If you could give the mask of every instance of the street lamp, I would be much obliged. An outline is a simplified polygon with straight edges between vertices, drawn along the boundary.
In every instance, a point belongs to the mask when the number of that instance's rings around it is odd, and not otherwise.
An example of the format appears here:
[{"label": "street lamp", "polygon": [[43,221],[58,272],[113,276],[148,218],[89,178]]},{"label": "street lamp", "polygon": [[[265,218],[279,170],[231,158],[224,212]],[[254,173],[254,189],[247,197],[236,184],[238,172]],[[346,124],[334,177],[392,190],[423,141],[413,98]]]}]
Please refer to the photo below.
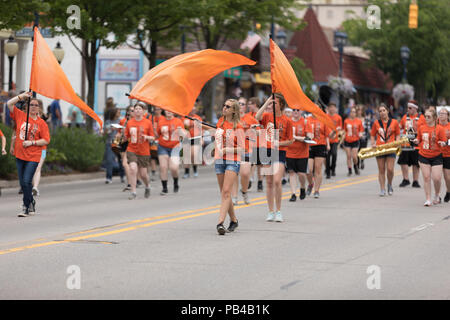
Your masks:
[{"label": "street lamp", "polygon": [[402,79],[405,84],[407,81],[407,71],[406,66],[409,60],[410,56],[410,49],[406,46],[402,46],[400,50],[402,62],[403,64],[403,75]]},{"label": "street lamp", "polygon": [[9,71],[9,90],[12,90],[12,74],[13,62],[14,58],[17,54],[19,49],[18,43],[16,42],[12,36],[11,35],[5,45],[5,51],[7,55],[9,58],[9,66],[10,64]]},{"label": "street lamp", "polygon": [[182,33],[181,38],[181,53],[185,53],[185,27],[186,26],[182,25],[180,27]]},{"label": "street lamp", "polygon": [[61,64],[62,61],[64,57],[65,53],[64,49],[61,46],[60,42],[58,41],[56,46],[53,50],[53,54],[54,54],[59,64]]},{"label": "street lamp", "polygon": [[285,32],[282,29],[277,32],[276,38],[278,46],[282,49],[285,49],[286,47],[287,40],[287,36]]},{"label": "street lamp", "polygon": [[[339,31],[335,31],[334,34],[334,43],[336,47],[337,45],[339,52],[339,77],[341,81],[342,79],[342,71],[343,49],[346,44],[347,44],[347,34],[344,32]],[[344,114],[343,97],[341,92],[339,92],[339,115],[342,117]]]}]

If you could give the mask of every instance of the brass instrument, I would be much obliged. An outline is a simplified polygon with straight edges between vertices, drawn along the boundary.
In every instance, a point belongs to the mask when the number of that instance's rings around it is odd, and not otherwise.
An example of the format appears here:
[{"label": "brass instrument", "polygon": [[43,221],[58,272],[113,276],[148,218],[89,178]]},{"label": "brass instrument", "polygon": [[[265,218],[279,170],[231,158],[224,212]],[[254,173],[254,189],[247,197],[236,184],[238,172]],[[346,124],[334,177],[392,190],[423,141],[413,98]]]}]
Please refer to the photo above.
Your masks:
[{"label": "brass instrument", "polygon": [[373,157],[381,156],[389,154],[396,153],[398,157],[402,151],[402,144],[406,143],[410,143],[410,139],[408,137],[404,137],[400,139],[400,140],[369,148],[363,148],[359,151],[358,156],[361,160],[362,160]]}]

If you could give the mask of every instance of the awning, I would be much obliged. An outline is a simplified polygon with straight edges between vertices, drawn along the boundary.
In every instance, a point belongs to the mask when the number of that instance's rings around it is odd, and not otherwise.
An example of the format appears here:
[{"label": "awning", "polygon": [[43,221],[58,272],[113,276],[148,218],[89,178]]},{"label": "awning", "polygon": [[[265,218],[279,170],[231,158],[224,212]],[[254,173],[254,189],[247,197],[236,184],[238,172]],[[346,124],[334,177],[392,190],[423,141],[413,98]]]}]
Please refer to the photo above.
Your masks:
[{"label": "awning", "polygon": [[261,38],[258,34],[251,32],[249,32],[247,37],[242,44],[241,43],[240,49],[244,50],[248,48],[250,52],[251,51],[252,51],[259,42],[260,42]]},{"label": "awning", "polygon": [[271,84],[271,76],[270,72],[263,72],[261,73],[256,73],[255,76],[255,83],[260,84],[272,85]]}]

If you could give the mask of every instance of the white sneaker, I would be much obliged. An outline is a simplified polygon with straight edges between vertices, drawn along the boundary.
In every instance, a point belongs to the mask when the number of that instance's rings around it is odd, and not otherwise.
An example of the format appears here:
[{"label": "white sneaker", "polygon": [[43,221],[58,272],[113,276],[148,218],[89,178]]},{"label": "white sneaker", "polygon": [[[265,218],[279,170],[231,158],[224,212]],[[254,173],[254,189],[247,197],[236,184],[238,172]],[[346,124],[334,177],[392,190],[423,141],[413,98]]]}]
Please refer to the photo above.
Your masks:
[{"label": "white sneaker", "polygon": [[381,190],[379,196],[382,197],[386,196],[386,191],[385,190]]},{"label": "white sneaker", "polygon": [[426,202],[425,200],[424,206],[428,207],[432,205],[431,201],[427,200]]},{"label": "white sneaker", "polygon": [[283,218],[281,212],[282,211],[277,211],[275,214],[275,221],[278,222],[283,222]]},{"label": "white sneaker", "polygon": [[233,197],[232,199],[233,205],[238,205],[238,198],[237,197]]},{"label": "white sneaker", "polygon": [[39,190],[35,187],[33,187],[32,192],[33,196],[39,196],[40,195]]},{"label": "white sneaker", "polygon": [[247,205],[250,204],[249,198],[248,197],[248,193],[245,193],[241,191],[242,196],[245,204]]},{"label": "white sneaker", "polygon": [[275,213],[273,212],[269,212],[269,213],[266,219],[267,222],[271,222],[275,220]]}]

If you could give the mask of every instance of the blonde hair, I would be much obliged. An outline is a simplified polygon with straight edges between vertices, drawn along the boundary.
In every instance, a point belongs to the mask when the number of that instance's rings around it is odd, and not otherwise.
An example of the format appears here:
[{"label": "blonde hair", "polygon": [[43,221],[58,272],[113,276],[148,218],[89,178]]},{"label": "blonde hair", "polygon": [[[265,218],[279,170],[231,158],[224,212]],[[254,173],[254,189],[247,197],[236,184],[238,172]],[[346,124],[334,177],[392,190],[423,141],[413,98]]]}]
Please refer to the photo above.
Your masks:
[{"label": "blonde hair", "polygon": [[[232,113],[232,117],[231,121],[233,124],[233,129],[237,129],[236,128],[240,121],[240,107],[237,99],[228,99],[223,103],[230,102],[231,104]],[[222,126],[225,120],[225,118],[223,115],[222,119],[222,123],[219,125]]]}]

